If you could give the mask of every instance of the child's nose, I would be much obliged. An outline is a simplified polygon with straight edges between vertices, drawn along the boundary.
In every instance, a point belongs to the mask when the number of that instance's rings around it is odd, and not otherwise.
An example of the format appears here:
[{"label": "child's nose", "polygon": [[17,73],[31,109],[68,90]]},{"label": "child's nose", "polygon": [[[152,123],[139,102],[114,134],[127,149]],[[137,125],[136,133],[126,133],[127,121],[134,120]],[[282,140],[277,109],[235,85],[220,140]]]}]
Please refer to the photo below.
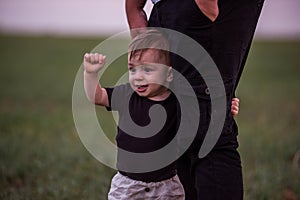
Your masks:
[{"label": "child's nose", "polygon": [[137,71],[134,78],[137,80],[143,80],[144,76],[143,72],[141,70],[137,70]]}]

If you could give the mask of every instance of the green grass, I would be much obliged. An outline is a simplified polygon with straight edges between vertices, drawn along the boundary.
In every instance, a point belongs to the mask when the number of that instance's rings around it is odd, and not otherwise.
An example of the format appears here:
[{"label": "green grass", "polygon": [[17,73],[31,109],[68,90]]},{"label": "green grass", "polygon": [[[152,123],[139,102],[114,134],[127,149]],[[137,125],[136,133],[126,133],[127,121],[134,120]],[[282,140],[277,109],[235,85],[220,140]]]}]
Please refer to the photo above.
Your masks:
[{"label": "green grass", "polygon": [[[115,171],[101,164],[89,154],[82,144],[78,136],[73,122],[71,102],[73,83],[84,53],[94,48],[102,39],[93,39],[38,37],[0,36],[0,57],[1,61],[0,76],[0,199],[106,199],[111,177]],[[300,150],[300,59],[300,41],[286,42],[268,42],[258,41],[253,44],[246,67],[239,86],[237,93],[241,100],[240,114],[237,118],[239,129],[240,150],[243,162],[245,193],[245,200],[274,199],[285,199],[288,193],[300,197],[300,169],[292,169],[292,161],[296,152]],[[125,56],[114,63],[119,69],[107,72],[107,76],[111,78],[123,72],[119,68],[125,68],[124,64]],[[107,123],[111,119],[109,115],[103,119],[102,124],[106,126],[109,131],[113,126]],[[110,138],[114,138],[114,131],[111,131]],[[106,115],[100,108],[97,112]],[[113,84],[108,80],[103,80],[108,84]]]},{"label": "green grass", "polygon": [[0,41],[1,62],[0,77],[0,86],[1,90],[0,97],[0,173],[0,199],[103,199],[107,192],[111,176],[115,172],[104,166],[94,159],[85,149],[81,143],[75,129],[72,114],[71,102],[73,82],[82,59],[83,53],[92,49],[100,40],[91,40],[48,38],[7,37],[1,36]]},{"label": "green grass", "polygon": [[238,95],[241,99],[241,110],[240,115],[237,120],[239,125],[240,134],[239,138],[244,170],[245,194],[246,199],[287,199],[293,195],[300,197],[300,168],[292,169],[292,162],[296,152],[300,150],[300,66],[300,62],[298,58],[300,54],[300,42],[255,42],[250,53],[249,59],[238,89]]}]

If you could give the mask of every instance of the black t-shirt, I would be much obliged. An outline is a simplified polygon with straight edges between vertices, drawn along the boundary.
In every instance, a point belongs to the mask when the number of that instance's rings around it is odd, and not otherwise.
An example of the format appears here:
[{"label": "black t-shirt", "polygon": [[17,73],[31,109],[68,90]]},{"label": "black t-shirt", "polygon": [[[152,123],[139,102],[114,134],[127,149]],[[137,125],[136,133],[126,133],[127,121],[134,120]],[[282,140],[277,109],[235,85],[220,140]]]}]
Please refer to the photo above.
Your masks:
[{"label": "black t-shirt", "polygon": [[[120,85],[113,88],[105,88],[107,92],[109,100],[109,105],[108,110],[118,111],[119,115],[119,119],[118,132],[116,137],[117,145],[120,148],[127,151],[137,153],[145,153],[152,152],[161,148],[168,144],[176,135],[177,125],[176,97],[172,92],[167,99],[160,101],[154,101],[140,96],[132,90],[129,84],[123,84],[125,85]],[[142,135],[139,137],[137,133],[129,134],[122,130],[119,125],[122,124],[129,124],[130,122],[129,117],[137,125],[142,127],[146,126],[150,123],[149,110],[151,107],[158,104],[164,107],[167,115],[165,124],[164,124],[162,129],[152,136],[148,137]],[[143,173],[131,173],[120,171],[120,173],[136,180],[140,180],[146,182],[156,182],[170,178],[176,174],[175,162],[159,170]],[[120,153],[118,156],[117,169],[119,164],[126,165],[126,163],[121,163],[123,158],[120,158]],[[128,110],[130,115],[128,117]]]}]

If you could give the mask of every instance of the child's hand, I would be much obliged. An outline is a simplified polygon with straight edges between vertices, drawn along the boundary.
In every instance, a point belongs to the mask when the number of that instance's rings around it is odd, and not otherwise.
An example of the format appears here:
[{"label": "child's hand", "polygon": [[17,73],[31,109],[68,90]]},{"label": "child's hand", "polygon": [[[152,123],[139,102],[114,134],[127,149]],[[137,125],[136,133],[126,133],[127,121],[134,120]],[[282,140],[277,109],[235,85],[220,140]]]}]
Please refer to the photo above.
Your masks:
[{"label": "child's hand", "polygon": [[239,99],[238,98],[234,98],[232,99],[231,112],[234,117],[238,115],[239,109]]},{"label": "child's hand", "polygon": [[86,53],[84,56],[84,70],[89,73],[97,73],[104,67],[106,60],[106,56],[102,55],[103,54],[93,53]]}]

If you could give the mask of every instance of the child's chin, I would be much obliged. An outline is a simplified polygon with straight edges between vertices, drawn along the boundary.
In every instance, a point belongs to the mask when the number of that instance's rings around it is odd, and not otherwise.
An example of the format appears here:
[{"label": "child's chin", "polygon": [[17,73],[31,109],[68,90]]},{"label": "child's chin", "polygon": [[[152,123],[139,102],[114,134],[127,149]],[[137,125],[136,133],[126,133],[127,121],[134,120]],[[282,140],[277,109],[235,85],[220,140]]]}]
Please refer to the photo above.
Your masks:
[{"label": "child's chin", "polygon": [[142,97],[146,97],[147,99],[148,95],[147,94],[143,92],[144,93],[137,92],[138,95]]}]

